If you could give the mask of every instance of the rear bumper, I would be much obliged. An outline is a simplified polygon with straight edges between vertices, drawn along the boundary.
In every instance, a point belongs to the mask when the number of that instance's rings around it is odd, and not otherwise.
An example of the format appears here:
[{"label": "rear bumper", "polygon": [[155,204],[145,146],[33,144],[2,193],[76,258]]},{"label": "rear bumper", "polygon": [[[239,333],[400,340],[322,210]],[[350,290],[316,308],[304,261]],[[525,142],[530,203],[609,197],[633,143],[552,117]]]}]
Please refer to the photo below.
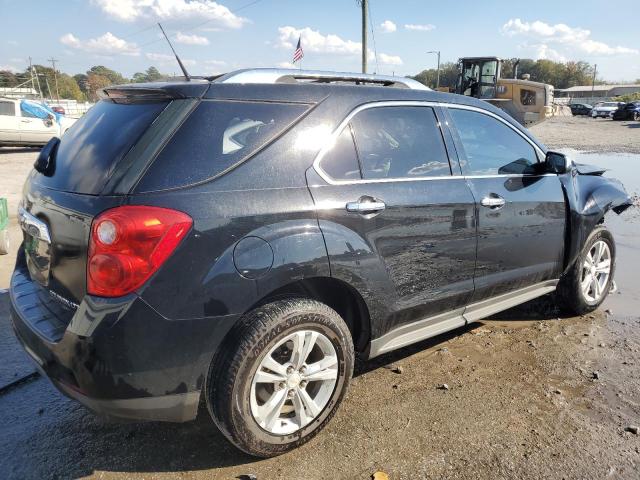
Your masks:
[{"label": "rear bumper", "polygon": [[41,371],[62,392],[99,414],[129,419],[183,422],[196,418],[201,391],[210,362],[221,340],[237,318],[232,316],[187,320],[169,320],[161,316],[135,293],[115,300],[86,296],[67,319],[48,304],[50,297],[47,290],[29,279],[26,269],[19,258],[11,283],[11,317],[14,330],[19,341]]}]

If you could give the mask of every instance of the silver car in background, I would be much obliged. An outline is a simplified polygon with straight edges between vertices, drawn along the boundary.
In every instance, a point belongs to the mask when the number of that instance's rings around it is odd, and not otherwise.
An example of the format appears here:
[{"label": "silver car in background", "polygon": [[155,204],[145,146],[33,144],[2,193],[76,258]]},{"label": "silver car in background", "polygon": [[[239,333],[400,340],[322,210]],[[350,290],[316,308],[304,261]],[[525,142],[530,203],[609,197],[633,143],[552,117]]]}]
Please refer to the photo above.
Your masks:
[{"label": "silver car in background", "polygon": [[607,118],[611,116],[613,112],[617,110],[620,105],[620,102],[600,102],[594,106],[591,112],[591,117],[596,118],[600,117]]}]

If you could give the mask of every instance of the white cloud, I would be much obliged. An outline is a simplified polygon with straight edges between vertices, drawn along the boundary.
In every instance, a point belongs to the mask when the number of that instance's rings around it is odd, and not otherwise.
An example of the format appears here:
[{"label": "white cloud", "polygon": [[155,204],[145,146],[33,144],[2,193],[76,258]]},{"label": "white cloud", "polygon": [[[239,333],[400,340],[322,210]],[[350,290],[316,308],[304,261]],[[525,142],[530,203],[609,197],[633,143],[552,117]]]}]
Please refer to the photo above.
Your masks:
[{"label": "white cloud", "polygon": [[0,65],[0,71],[8,71],[13,73],[17,73],[21,71],[16,67],[12,65]]},{"label": "white cloud", "polygon": [[[542,43],[535,46],[544,54],[549,52],[547,44],[552,43],[567,49],[589,55],[604,55],[639,54],[640,50],[621,46],[611,46],[603,42],[592,40],[590,30],[577,27],[571,27],[562,23],[552,25],[541,21],[525,22],[518,18],[508,20],[501,29],[503,34],[511,37],[516,36],[524,36]],[[558,55],[563,56],[556,51]]]},{"label": "white cloud", "polygon": [[436,26],[432,24],[405,24],[404,27],[405,29],[415,31],[429,31],[433,30],[437,27]]},{"label": "white cloud", "polygon": [[227,62],[219,60],[210,59],[204,61],[205,64],[211,66],[226,66],[227,64]]},{"label": "white cloud", "polygon": [[390,20],[385,20],[380,26],[383,32],[388,33],[392,33],[396,31],[397,27],[395,23]]},{"label": "white cloud", "polygon": [[205,37],[194,34],[184,34],[178,31],[175,36],[175,42],[188,45],[199,45],[203,46],[205,45],[209,45],[209,40]]},{"label": "white cloud", "polygon": [[556,50],[551,48],[545,44],[539,44],[537,45],[532,45],[536,51],[536,60],[543,59],[561,62],[567,61],[567,58]]},{"label": "white cloud", "polygon": [[293,49],[297,43],[298,38],[302,37],[302,48],[306,52],[342,54],[351,55],[360,53],[361,49],[361,43],[349,40],[344,40],[338,36],[333,34],[324,35],[319,32],[308,27],[300,29],[290,26],[279,27],[279,44],[282,48]]},{"label": "white cloud", "polygon": [[378,59],[379,63],[386,65],[391,65],[396,66],[403,65],[403,63],[402,59],[398,56],[388,55],[384,53],[379,53],[378,55]]},{"label": "white cloud", "polygon": [[12,46],[17,46],[19,44],[18,41],[14,40],[8,40],[7,43],[8,44]]},{"label": "white cloud", "polygon": [[131,22],[143,18],[148,18],[156,20],[188,20],[192,19],[209,20],[221,26],[228,28],[240,28],[249,20],[236,15],[223,5],[211,0],[93,0],[93,2],[107,14],[120,21]]},{"label": "white cloud", "polygon": [[[285,26],[278,29],[279,33],[278,46],[293,52],[297,44],[298,38],[301,38],[302,47],[306,55],[310,53],[352,56],[361,55],[362,43],[350,40],[346,40],[334,34],[330,34],[324,35],[320,32],[307,27],[300,29],[290,26]],[[398,56],[391,55],[384,53],[378,53],[378,63],[385,65],[402,65],[404,61]],[[282,62],[277,65],[282,68],[298,68],[289,62]],[[374,52],[369,49],[368,54],[369,59],[375,61]]]},{"label": "white cloud", "polygon": [[83,41],[78,38],[71,33],[68,33],[59,38],[61,43],[73,49],[80,50],[98,55],[124,54],[125,55],[136,56],[140,55],[139,49],[135,43],[126,41],[117,37],[110,32],[106,32],[102,36]]}]

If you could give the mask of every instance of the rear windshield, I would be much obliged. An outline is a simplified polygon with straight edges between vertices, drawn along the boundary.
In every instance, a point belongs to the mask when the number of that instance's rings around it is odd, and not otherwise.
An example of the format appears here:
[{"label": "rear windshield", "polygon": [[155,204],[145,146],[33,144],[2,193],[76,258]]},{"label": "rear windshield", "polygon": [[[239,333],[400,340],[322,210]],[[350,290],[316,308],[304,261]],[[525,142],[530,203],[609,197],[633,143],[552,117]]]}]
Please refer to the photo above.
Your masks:
[{"label": "rear windshield", "polygon": [[235,101],[203,101],[183,124],[153,163],[136,188],[136,192],[146,192],[186,186],[205,181],[217,176],[243,161],[281,133],[308,109],[308,105],[297,104]]},{"label": "rear windshield", "polygon": [[34,181],[40,185],[57,190],[87,194],[98,194],[103,188],[117,164],[136,142],[148,127],[166,106],[166,102],[134,104],[117,104],[102,99],[75,123],[71,127],[62,137],[55,160],[55,168],[52,176],[36,175]]}]

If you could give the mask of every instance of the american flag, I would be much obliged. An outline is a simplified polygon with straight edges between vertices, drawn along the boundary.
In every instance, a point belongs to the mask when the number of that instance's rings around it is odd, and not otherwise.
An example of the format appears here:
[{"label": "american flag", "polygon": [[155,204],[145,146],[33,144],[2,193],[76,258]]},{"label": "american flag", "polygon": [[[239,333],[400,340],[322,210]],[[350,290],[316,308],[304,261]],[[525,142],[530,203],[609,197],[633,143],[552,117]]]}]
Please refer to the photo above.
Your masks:
[{"label": "american flag", "polygon": [[295,63],[300,60],[304,57],[304,53],[301,44],[301,37],[300,35],[297,45],[296,49],[293,56],[293,63]]}]

